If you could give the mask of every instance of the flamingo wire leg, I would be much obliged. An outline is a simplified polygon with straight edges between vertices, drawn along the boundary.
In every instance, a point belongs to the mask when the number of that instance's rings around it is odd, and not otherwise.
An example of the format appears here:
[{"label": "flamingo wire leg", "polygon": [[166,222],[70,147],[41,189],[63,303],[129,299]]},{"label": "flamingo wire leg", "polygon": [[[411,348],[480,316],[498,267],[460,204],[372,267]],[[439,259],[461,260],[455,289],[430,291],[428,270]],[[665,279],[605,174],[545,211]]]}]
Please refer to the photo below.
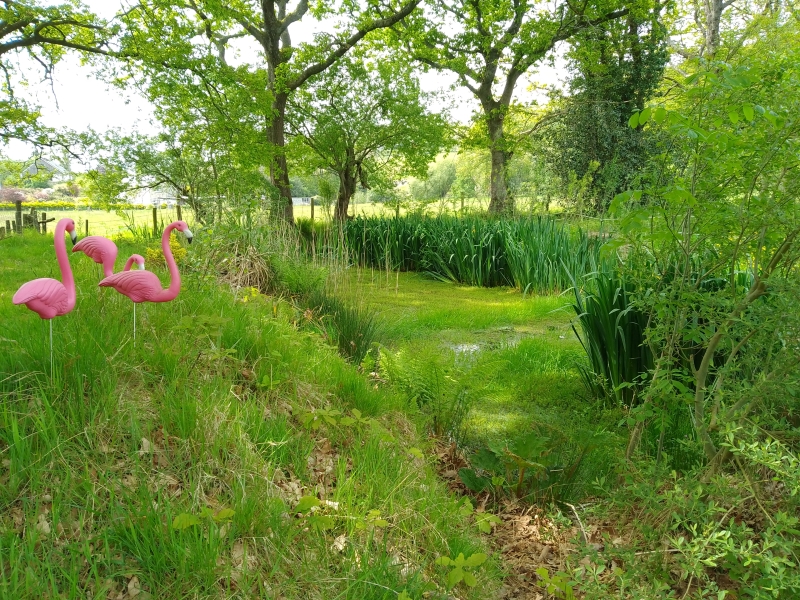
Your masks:
[{"label": "flamingo wire leg", "polygon": [[50,351],[51,373],[51,381],[54,376],[54,370],[53,347],[53,320],[49,318],[50,340]]},{"label": "flamingo wire leg", "polygon": [[136,341],[136,303],[133,303],[133,343],[135,349]]}]

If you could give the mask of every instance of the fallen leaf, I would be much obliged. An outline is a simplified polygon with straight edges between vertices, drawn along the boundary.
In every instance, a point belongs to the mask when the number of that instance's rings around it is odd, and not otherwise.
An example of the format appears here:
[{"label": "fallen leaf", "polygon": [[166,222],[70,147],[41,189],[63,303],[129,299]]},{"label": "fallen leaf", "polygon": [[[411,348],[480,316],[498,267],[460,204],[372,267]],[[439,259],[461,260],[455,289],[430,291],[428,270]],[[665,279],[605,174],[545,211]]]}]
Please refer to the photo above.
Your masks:
[{"label": "fallen leaf", "polygon": [[343,552],[346,546],[347,538],[345,534],[336,537],[331,547],[332,550],[336,552]]},{"label": "fallen leaf", "polygon": [[37,531],[45,535],[49,535],[51,531],[51,527],[47,519],[47,515],[43,513],[38,515],[38,521],[35,527]]}]

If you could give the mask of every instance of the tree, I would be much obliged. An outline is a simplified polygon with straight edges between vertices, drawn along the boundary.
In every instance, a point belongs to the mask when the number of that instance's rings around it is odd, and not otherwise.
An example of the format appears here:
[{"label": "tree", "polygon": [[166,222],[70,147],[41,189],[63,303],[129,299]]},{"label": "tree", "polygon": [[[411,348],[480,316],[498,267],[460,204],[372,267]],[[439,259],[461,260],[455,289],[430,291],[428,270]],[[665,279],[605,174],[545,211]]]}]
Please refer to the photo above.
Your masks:
[{"label": "tree", "polygon": [[[208,57],[215,57],[224,64],[226,51],[233,39],[246,38],[257,43],[262,63],[244,71],[255,71],[264,76],[270,97],[268,108],[270,117],[265,136],[275,150],[269,162],[269,173],[272,182],[279,192],[285,219],[292,221],[291,193],[286,152],[285,128],[287,104],[291,95],[315,75],[322,73],[373,31],[395,25],[415,9],[420,0],[402,0],[329,3],[310,3],[306,0],[299,0],[292,9],[286,0],[240,0],[224,4],[216,0],[180,0],[169,2],[158,0],[143,0],[123,15],[128,28],[126,47],[142,50],[138,56],[152,67],[171,68],[197,73],[194,66],[179,55],[193,56],[200,50]],[[329,17],[339,20],[336,33],[316,33],[314,43],[293,44],[289,29],[309,17],[320,20]],[[207,46],[196,39],[200,34],[206,38]]]},{"label": "tree", "polygon": [[424,179],[412,180],[409,185],[412,196],[417,200],[428,200],[435,199],[441,201],[445,199],[450,191],[456,179],[456,171],[457,159],[455,156],[447,155],[436,160],[428,169]]},{"label": "tree", "polygon": [[642,129],[627,127],[632,110],[642,110],[660,83],[668,56],[666,45],[666,29],[660,22],[660,4],[648,14],[628,14],[626,18],[586,30],[575,36],[568,56],[569,66],[568,94],[557,93],[552,96],[546,113],[533,135],[534,143],[530,145],[536,154],[549,162],[553,171],[559,174],[565,186],[573,178],[580,180],[592,174],[591,195],[595,201],[595,211],[605,211],[613,196],[630,186],[655,145],[655,140]]},{"label": "tree", "polygon": [[446,141],[446,122],[441,116],[429,113],[425,107],[426,97],[408,65],[384,56],[360,61],[348,57],[342,59],[334,66],[311,79],[306,87],[296,92],[289,104],[288,130],[312,151],[317,160],[311,164],[311,168],[323,167],[337,174],[340,182],[334,216],[337,221],[346,218],[350,200],[359,184],[364,188],[392,188],[399,173],[425,174],[428,165]]},{"label": "tree", "polygon": [[454,72],[462,85],[471,91],[480,103],[482,121],[488,136],[491,159],[490,212],[502,213],[512,209],[507,186],[508,161],[514,150],[505,134],[505,120],[512,102],[515,88],[521,77],[548,54],[558,42],[570,39],[581,31],[612,21],[628,14],[630,9],[615,0],[597,0],[577,5],[572,3],[556,4],[539,3],[527,0],[437,0],[427,14],[409,20],[398,41],[406,46],[412,56],[427,67]]},{"label": "tree", "polygon": [[41,145],[53,145],[53,132],[41,127],[37,110],[15,95],[14,87],[18,77],[24,75],[16,71],[17,60],[22,56],[41,67],[44,78],[50,78],[57,63],[71,50],[87,54],[107,54],[111,52],[109,41],[115,30],[99,19],[76,0],[53,6],[43,6],[30,0],[0,0],[0,69],[4,75],[0,100],[0,140],[6,142],[11,139],[32,141]]}]

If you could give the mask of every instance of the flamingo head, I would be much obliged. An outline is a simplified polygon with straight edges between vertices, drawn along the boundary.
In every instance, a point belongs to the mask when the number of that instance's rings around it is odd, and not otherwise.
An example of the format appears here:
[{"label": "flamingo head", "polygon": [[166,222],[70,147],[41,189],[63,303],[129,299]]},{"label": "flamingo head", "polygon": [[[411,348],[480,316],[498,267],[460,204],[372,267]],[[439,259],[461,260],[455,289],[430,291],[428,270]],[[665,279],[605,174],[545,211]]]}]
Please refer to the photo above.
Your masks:
[{"label": "flamingo head", "polygon": [[77,234],[74,221],[69,219],[65,227],[66,231],[70,233],[71,241],[73,245],[77,242]]},{"label": "flamingo head", "polygon": [[175,224],[175,229],[184,233],[187,240],[187,242],[191,244],[193,239],[193,235],[185,221],[176,221]]},{"label": "flamingo head", "polygon": [[140,270],[145,270],[145,262],[144,258],[141,255],[135,254],[131,256],[131,257]]}]

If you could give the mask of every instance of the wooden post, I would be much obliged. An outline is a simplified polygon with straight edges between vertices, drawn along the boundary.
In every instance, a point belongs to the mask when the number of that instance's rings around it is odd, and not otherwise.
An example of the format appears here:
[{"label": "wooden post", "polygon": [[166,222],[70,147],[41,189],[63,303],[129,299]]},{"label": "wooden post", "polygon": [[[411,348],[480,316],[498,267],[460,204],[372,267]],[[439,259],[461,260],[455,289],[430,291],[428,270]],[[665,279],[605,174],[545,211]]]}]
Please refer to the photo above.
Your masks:
[{"label": "wooden post", "polygon": [[88,218],[85,222],[85,237],[88,237],[89,235],[89,223]]},{"label": "wooden post", "polygon": [[15,201],[15,223],[16,227],[15,230],[17,234],[22,234],[22,201]]},{"label": "wooden post", "polygon": [[38,232],[36,233],[40,233],[40,225],[38,219],[37,211],[35,209],[31,209],[31,219],[33,224],[33,228]]},{"label": "wooden post", "polygon": [[47,232],[47,213],[43,211],[42,215],[41,226],[41,233],[46,234]]},{"label": "wooden post", "polygon": [[311,220],[313,224],[314,218],[314,199],[313,195],[310,199],[310,208]]},{"label": "wooden post", "polygon": [[12,221],[11,223],[12,227],[11,231],[14,233],[16,233],[16,221]]},{"label": "wooden post", "polygon": [[154,206],[152,210],[153,224],[153,237],[156,238],[158,237],[158,230],[157,232],[158,227],[157,210],[157,206]]},{"label": "wooden post", "polygon": [[10,220],[6,220],[6,224],[5,228],[9,235],[12,233],[12,229],[11,222]]},{"label": "wooden post", "polygon": [[177,219],[178,221],[182,221],[182,211],[180,203],[179,203],[176,205],[177,209]]},{"label": "wooden post", "polygon": [[6,231],[5,227],[0,227],[0,240],[5,238],[6,232]]}]

